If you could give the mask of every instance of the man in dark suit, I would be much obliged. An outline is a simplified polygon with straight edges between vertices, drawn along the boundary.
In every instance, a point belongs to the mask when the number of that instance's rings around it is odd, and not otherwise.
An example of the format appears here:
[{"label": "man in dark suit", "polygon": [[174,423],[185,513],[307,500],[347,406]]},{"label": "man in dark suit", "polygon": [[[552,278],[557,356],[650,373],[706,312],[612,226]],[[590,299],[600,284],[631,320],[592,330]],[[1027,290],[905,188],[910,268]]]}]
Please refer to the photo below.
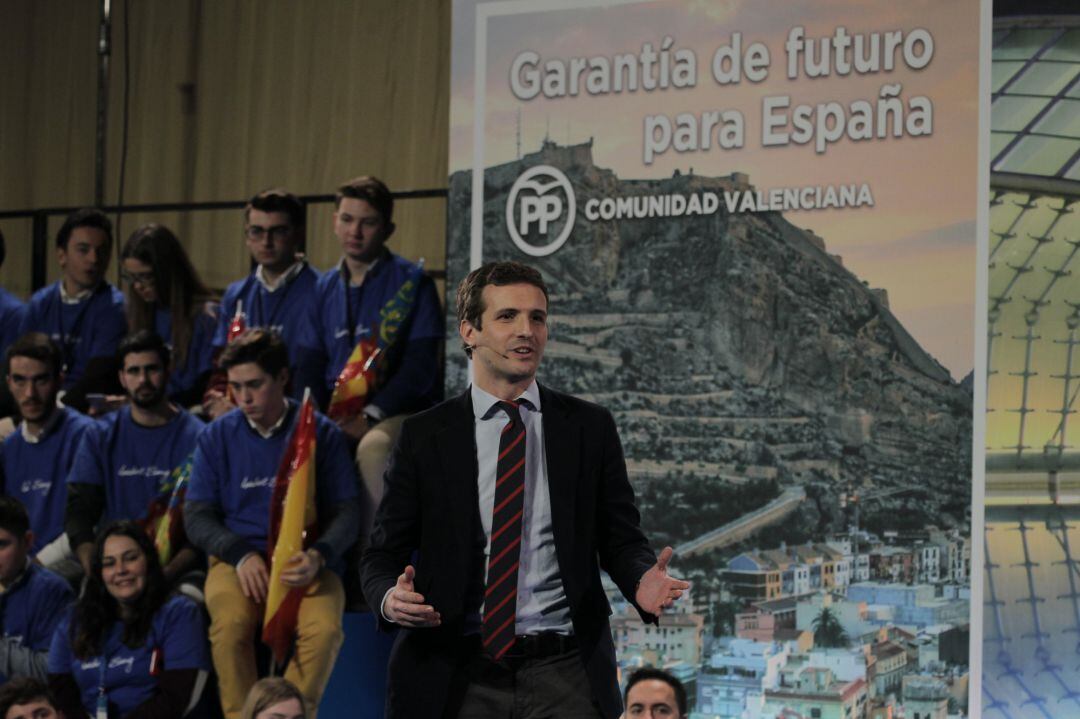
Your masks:
[{"label": "man in dark suit", "polygon": [[547,339],[547,289],[538,271],[515,262],[485,264],[463,280],[457,295],[459,331],[473,366],[474,383],[464,394],[406,420],[387,473],[385,492],[362,564],[363,591],[385,626],[401,625],[389,665],[387,715],[391,717],[617,717],[622,710],[608,618],[610,610],[598,570],[604,569],[647,621],[656,623],[659,612],[680,596],[689,584],[666,575],[670,547],[657,560],[641,530],[613,417],[603,408],[538,385],[535,378]]}]

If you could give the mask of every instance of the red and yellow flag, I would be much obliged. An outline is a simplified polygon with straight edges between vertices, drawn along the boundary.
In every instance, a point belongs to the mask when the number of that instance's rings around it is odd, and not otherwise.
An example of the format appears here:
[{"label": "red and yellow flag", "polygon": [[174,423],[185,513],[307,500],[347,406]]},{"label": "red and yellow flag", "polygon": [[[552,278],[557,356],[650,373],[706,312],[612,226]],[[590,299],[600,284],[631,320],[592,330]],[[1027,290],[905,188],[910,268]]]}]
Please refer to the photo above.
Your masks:
[{"label": "red and yellow flag", "polygon": [[416,300],[423,273],[424,260],[421,259],[395,293],[380,310],[380,319],[378,325],[372,327],[372,333],[360,340],[350,355],[336,380],[327,414],[334,421],[358,416],[363,410],[374,391],[378,375],[378,364],[383,361],[383,352],[397,341],[400,332],[406,324]]},{"label": "red and yellow flag", "polygon": [[296,630],[299,606],[306,589],[289,587],[281,582],[281,575],[288,565],[289,559],[314,541],[316,531],[315,468],[316,435],[313,403],[308,390],[305,395],[294,430],[279,467],[273,490],[270,512],[269,554],[271,558],[269,589],[263,627],[262,641],[271,648],[275,661],[279,664],[283,661]]},{"label": "red and yellow flag", "polygon": [[336,380],[327,413],[330,418],[336,420],[358,416],[362,411],[374,389],[376,377],[376,363],[381,351],[374,336],[362,340],[357,344]]}]

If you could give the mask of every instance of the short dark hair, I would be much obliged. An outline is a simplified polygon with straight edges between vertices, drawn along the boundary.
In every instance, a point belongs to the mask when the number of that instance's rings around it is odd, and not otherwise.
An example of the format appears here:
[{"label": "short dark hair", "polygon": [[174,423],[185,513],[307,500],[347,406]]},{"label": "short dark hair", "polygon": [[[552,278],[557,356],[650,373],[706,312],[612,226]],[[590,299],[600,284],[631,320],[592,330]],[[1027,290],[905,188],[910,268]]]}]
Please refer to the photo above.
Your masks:
[{"label": "short dark hair", "polygon": [[276,377],[283,370],[288,368],[289,364],[288,350],[278,334],[263,328],[253,328],[246,331],[230,342],[224,349],[220,357],[220,366],[226,371],[232,367],[247,363],[255,363],[266,373]]},{"label": "short dark hair", "polygon": [[42,362],[48,366],[53,376],[58,377],[64,370],[64,359],[62,351],[56,342],[47,335],[39,332],[28,332],[14,341],[8,348],[5,355],[5,367],[9,373],[12,357],[26,357]]},{"label": "short dark hair", "polygon": [[681,717],[687,716],[687,698],[686,691],[680,680],[667,671],[653,667],[643,667],[636,670],[630,675],[624,693],[624,704],[628,702],[628,698],[631,688],[639,682],[649,680],[658,680],[671,686],[674,692],[679,713]]},{"label": "short dark hair", "polygon": [[286,214],[294,228],[303,231],[306,225],[306,213],[304,203],[296,196],[281,188],[271,188],[258,193],[249,200],[244,210],[245,224],[249,219],[251,210],[258,210],[269,213],[276,212],[281,212]]},{"label": "short dark hair", "polygon": [[340,208],[341,201],[345,198],[353,198],[367,201],[381,216],[386,223],[391,223],[393,218],[393,208],[394,204],[393,195],[385,184],[377,178],[372,176],[359,176],[345,183],[338,188],[335,197],[335,207]]},{"label": "short dark hair", "polygon": [[49,704],[54,710],[58,707],[56,701],[45,682],[32,677],[23,676],[11,679],[0,687],[0,719],[6,716],[12,706],[28,704],[35,701],[39,701]]},{"label": "short dark hair", "polygon": [[154,352],[158,354],[164,368],[170,367],[171,353],[164,340],[155,332],[148,330],[140,330],[123,338],[119,344],[116,354],[117,365],[122,369],[127,355],[142,352]]},{"label": "short dark hair", "polygon": [[[7,531],[20,538],[24,537],[30,528],[30,523],[28,513],[25,507],[19,500],[7,495],[0,495],[0,528]],[[3,719],[3,713],[0,713],[0,719]]]},{"label": "short dark hair", "polygon": [[459,323],[466,320],[477,329],[481,329],[481,318],[484,310],[483,299],[483,288],[489,285],[500,286],[515,284],[529,284],[539,288],[543,292],[546,302],[549,298],[547,287],[540,272],[533,267],[514,261],[489,262],[469,273],[458,286],[456,297],[457,316]]},{"label": "short dark hair", "polygon": [[106,234],[106,249],[111,248],[113,241],[112,224],[106,214],[95,208],[84,208],[75,211],[68,216],[58,232],[56,238],[56,247],[66,250],[71,234],[76,228],[83,227],[98,228]]}]

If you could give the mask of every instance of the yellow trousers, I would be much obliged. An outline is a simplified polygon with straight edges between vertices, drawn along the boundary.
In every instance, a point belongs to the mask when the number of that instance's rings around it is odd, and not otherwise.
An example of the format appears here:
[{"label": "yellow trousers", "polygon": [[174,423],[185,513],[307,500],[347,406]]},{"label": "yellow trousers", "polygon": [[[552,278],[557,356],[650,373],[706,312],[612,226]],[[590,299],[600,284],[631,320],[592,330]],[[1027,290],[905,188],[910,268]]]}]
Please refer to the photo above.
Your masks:
[{"label": "yellow trousers", "polygon": [[[206,605],[211,618],[210,637],[213,662],[218,677],[222,706],[226,719],[238,719],[248,692],[257,680],[255,653],[256,631],[260,632],[265,606],[252,602],[243,594],[234,566],[213,558],[205,584]],[[342,618],[344,607],[344,592],[338,575],[324,569],[307,589],[299,609],[295,650],[284,676],[298,687],[308,707],[308,718],[314,719],[344,637]]]}]

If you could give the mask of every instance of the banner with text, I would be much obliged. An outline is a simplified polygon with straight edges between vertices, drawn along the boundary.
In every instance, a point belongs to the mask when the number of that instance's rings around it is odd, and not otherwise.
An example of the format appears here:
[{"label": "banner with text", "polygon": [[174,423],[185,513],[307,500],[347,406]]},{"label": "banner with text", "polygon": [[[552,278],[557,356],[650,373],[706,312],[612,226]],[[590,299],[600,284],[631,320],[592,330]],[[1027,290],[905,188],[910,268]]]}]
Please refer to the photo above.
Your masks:
[{"label": "banner with text", "polygon": [[[535,2],[454,0],[448,246],[448,296],[468,271],[486,261],[514,259],[540,268],[550,288],[549,338],[539,381],[606,406],[616,418],[645,531],[655,547],[675,546],[672,573],[692,580],[692,592],[655,626],[645,625],[611,585],[612,625],[622,676],[643,663],[668,668],[687,684],[693,713],[702,717],[869,716],[872,708],[967,710],[970,621],[972,396],[979,118],[979,1],[673,1]],[[466,388],[469,367],[462,351],[447,351],[447,393]],[[458,324],[450,301],[447,332],[456,338]]]}]

